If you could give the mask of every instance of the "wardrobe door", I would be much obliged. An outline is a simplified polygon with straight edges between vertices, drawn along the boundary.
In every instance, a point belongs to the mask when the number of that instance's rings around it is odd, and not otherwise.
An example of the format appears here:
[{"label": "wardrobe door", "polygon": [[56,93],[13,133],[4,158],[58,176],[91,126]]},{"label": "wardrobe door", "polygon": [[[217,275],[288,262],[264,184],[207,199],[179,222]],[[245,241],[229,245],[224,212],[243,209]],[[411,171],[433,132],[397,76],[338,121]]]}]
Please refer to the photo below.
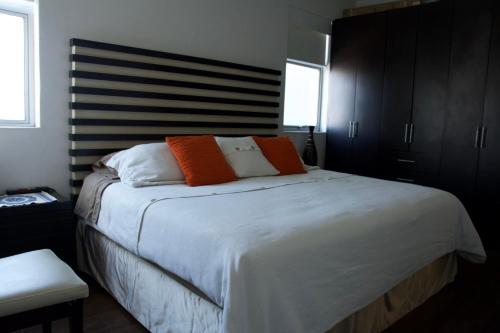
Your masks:
[{"label": "wardrobe door", "polygon": [[480,155],[479,167],[477,181],[478,187],[483,195],[490,196],[498,196],[500,188],[500,15],[497,9],[496,12],[490,50],[488,77],[486,92],[483,122],[484,129],[482,147]]},{"label": "wardrobe door", "polygon": [[480,204],[478,211],[482,213],[480,231],[489,249],[496,249],[500,248],[500,244],[498,244],[498,236],[500,233],[500,216],[498,207],[500,207],[500,11],[498,1],[495,1],[495,12],[493,32],[491,40],[488,71],[488,77],[486,90],[485,105],[483,119],[484,132],[482,134],[482,138],[477,177],[477,188],[478,200]]},{"label": "wardrobe door", "polygon": [[407,150],[408,146],[405,140],[405,128],[410,121],[412,103],[414,68],[416,45],[416,39],[418,8],[413,8],[409,8],[401,9],[388,12],[387,17],[387,32],[383,97],[381,132],[381,148],[385,156],[396,150]]},{"label": "wardrobe door", "polygon": [[353,173],[371,176],[377,175],[377,164],[378,158],[382,92],[383,84],[384,64],[386,29],[386,13],[380,13],[365,16],[361,16],[358,22],[358,29],[360,29],[356,81],[356,91],[353,136]]},{"label": "wardrobe door", "polygon": [[452,4],[450,0],[443,0],[422,6],[419,17],[415,69],[411,137],[410,150],[421,160],[417,161],[419,171],[431,173],[431,177],[436,177],[439,170],[439,162],[446,112],[446,96],[448,79],[451,35]]},{"label": "wardrobe door", "polygon": [[440,183],[443,188],[457,195],[462,199],[470,199],[475,186],[476,168],[479,149],[476,144],[477,130],[481,124],[483,108],[486,76],[492,19],[491,4],[490,0],[455,0],[454,11],[452,45],[447,105],[447,121],[444,136],[440,175]]},{"label": "wardrobe door", "polygon": [[326,154],[325,159],[326,169],[341,171],[350,171],[351,167],[352,140],[350,136],[351,132],[351,128],[350,124],[353,120],[356,82],[356,72],[358,51],[357,37],[358,39],[357,26],[357,19],[354,17],[334,21],[332,35],[331,65],[329,88],[329,99],[327,121]]}]

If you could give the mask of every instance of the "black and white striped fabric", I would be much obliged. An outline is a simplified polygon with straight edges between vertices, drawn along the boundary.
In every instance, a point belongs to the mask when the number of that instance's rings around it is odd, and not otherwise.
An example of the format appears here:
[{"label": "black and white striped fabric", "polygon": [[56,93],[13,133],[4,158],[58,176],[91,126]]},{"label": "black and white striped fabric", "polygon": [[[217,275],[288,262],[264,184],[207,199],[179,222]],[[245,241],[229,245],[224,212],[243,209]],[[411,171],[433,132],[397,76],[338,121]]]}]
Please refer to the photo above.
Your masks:
[{"label": "black and white striped fabric", "polygon": [[71,39],[71,102],[70,163],[72,195],[77,196],[84,178],[91,170],[91,164],[106,154],[142,143],[163,141],[165,136],[178,135],[214,134],[228,136],[257,135],[276,135],[278,130],[281,71],[264,68],[138,48],[79,39]]}]

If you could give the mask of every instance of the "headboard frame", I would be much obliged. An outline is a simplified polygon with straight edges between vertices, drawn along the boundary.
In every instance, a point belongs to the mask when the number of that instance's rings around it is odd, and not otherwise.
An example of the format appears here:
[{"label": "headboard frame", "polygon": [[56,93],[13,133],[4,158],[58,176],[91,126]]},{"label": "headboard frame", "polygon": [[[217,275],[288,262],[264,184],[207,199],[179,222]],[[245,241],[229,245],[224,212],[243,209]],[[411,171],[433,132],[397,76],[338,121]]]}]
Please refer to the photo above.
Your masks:
[{"label": "headboard frame", "polygon": [[163,141],[166,136],[208,134],[227,136],[259,135],[272,136],[277,134],[278,129],[281,71],[272,69],[119,45],[79,39],[71,39],[71,100],[70,135],[71,147],[69,151],[72,195],[77,196],[85,176],[91,172],[91,165],[104,155],[142,143]]}]

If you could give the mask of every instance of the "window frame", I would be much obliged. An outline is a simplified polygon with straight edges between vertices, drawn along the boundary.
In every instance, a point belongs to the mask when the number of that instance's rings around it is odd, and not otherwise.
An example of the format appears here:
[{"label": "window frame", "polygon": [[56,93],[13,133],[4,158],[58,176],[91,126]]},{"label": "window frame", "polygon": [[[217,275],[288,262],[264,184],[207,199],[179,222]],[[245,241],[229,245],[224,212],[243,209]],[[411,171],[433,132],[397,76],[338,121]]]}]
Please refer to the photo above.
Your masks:
[{"label": "window frame", "polygon": [[[315,125],[315,131],[320,131],[321,127],[322,120],[323,98],[324,73],[327,66],[320,65],[306,62],[293,59],[287,59],[286,64],[290,63],[290,64],[317,69],[318,69],[320,73],[319,78],[319,83],[318,90],[319,88],[318,98],[317,121]],[[284,121],[285,117],[285,103],[283,103],[283,127],[284,131],[293,132],[293,131],[300,132],[309,132],[308,125],[302,126],[289,125],[285,125]],[[285,85],[285,96],[286,94],[286,83]]]},{"label": "window frame", "polygon": [[23,18],[24,26],[24,80],[24,97],[25,107],[23,120],[14,120],[0,119],[0,127],[12,127],[16,128],[29,127],[36,127],[35,96],[35,57],[34,53],[35,49],[34,44],[34,28],[33,3],[29,3],[25,1],[17,3],[0,0],[0,13]]}]

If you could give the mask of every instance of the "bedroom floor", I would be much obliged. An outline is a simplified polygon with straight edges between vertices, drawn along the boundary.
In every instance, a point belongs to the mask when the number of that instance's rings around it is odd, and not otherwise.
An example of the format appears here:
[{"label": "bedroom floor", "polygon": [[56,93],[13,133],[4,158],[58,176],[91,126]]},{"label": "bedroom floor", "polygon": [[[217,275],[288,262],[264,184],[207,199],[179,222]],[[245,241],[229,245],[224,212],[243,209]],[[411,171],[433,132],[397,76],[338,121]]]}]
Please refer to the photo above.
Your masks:
[{"label": "bedroom floor", "polygon": [[[486,265],[475,265],[460,261],[458,274],[455,282],[446,287],[442,291],[387,330],[383,333],[419,333],[423,332],[456,333],[467,333],[472,332],[495,333],[500,332],[500,253],[490,254]],[[91,295],[87,300],[85,306],[85,333],[116,333],[148,332],[137,321],[117,304],[104,290],[91,282]],[[61,320],[53,323],[53,333],[67,333],[67,320]],[[34,327],[16,332],[17,333],[40,333],[42,328]]]}]

